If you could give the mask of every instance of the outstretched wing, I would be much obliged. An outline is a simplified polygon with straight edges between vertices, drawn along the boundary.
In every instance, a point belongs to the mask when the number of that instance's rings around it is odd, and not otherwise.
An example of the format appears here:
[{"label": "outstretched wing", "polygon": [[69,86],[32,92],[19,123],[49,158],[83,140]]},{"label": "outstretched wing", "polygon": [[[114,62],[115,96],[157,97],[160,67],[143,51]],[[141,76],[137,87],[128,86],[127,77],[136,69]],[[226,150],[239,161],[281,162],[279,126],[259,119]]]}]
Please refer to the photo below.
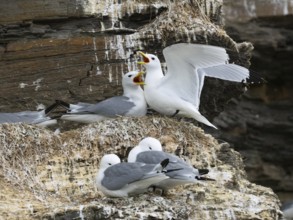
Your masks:
[{"label": "outstretched wing", "polygon": [[[181,98],[191,103],[198,108],[200,101],[200,94],[203,87],[205,75],[207,76],[234,81],[235,78],[241,78],[233,75],[246,68],[231,64],[227,65],[229,57],[224,48],[214,46],[195,44],[181,43],[179,44],[171,45],[163,50],[163,53],[166,60],[168,72],[161,85],[163,87],[165,86],[172,90],[176,89],[176,93],[180,95]],[[226,76],[225,74],[227,70],[228,74]],[[246,71],[245,72],[245,76],[247,76]],[[241,71],[240,75],[243,71]]]}]

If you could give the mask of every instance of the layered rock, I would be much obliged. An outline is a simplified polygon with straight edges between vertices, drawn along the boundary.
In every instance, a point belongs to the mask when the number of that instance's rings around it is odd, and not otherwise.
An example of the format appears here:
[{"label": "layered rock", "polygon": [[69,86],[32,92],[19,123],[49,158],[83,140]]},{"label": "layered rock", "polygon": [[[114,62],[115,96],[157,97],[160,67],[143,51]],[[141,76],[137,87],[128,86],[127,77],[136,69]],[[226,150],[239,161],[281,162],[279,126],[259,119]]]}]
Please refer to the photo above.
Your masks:
[{"label": "layered rock", "polygon": [[[267,83],[262,86],[255,86],[251,88],[244,98],[240,101],[236,101],[230,105],[226,112],[222,113],[214,122],[225,131],[219,137],[234,144],[236,149],[246,158],[245,163],[249,179],[254,182],[271,187],[281,196],[282,200],[293,199],[292,193],[293,181],[292,164],[293,152],[292,148],[293,144],[292,134],[293,128],[293,102],[292,75],[293,67],[291,58],[293,54],[292,45],[293,28],[292,11],[292,1],[226,1],[225,10],[226,18],[226,28],[229,34],[237,41],[241,41],[246,40],[252,42],[254,46],[251,62],[252,64],[251,68],[266,77]],[[242,11],[242,14],[236,16],[235,11]]]},{"label": "layered rock", "polygon": [[[41,218],[49,219],[80,218],[155,218],[162,219],[171,218],[184,219],[188,218],[237,219],[275,219],[279,217],[278,199],[270,189],[247,182],[240,155],[225,144],[219,145],[213,138],[191,124],[155,117],[138,119],[120,118],[56,135],[50,131],[26,125],[0,125],[1,161],[1,215],[5,218],[20,218],[24,219]],[[206,0],[202,1],[144,1],[93,1],[65,0],[25,1],[13,0],[8,3],[0,2],[0,51],[1,111],[33,110],[37,104],[49,104],[57,98],[70,102],[95,102],[121,93],[121,75],[125,72],[138,68],[134,52],[139,49],[155,53],[162,59],[162,48],[171,44],[181,42],[206,43],[225,47],[232,56],[230,60],[248,67],[252,47],[250,43],[235,43],[222,28],[221,1]],[[166,198],[151,194],[127,199],[106,199],[94,187],[94,180],[100,158],[106,153],[116,153],[125,158],[127,151],[146,135],[160,138],[168,152],[175,152],[199,167],[208,167],[211,171],[209,175],[218,181],[192,185],[172,190]],[[207,79],[201,102],[201,112],[210,118],[221,112],[229,99],[242,93],[242,89],[230,84]]]},{"label": "layered rock", "polygon": [[[30,219],[34,218],[53,219],[77,218],[94,219],[106,218],[111,219],[147,219],[151,218],[158,219],[209,219],[276,219],[280,217],[279,200],[271,189],[253,184],[247,180],[240,154],[230,148],[228,144],[220,144],[211,136],[206,134],[199,128],[190,123],[180,122],[175,119],[150,116],[139,118],[120,118],[91,125],[57,135],[50,131],[37,127],[21,124],[6,124],[0,125],[1,142],[1,165],[0,169],[1,181],[1,203],[0,214],[7,219],[15,218]],[[169,191],[166,197],[150,193],[130,198],[105,198],[95,187],[95,177],[101,157],[107,153],[116,153],[122,158],[126,158],[128,152],[134,146],[145,136],[157,137],[163,144],[165,151],[175,153],[198,168],[208,168],[210,172],[208,176],[217,180],[186,185]]]}]

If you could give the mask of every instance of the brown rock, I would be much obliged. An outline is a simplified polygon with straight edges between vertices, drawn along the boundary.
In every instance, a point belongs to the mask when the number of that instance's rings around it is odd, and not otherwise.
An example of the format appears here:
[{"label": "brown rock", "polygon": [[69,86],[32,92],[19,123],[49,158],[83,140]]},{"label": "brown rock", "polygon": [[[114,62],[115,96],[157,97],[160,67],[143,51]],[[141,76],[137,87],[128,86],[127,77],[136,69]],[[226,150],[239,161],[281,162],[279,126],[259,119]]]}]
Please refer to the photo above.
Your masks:
[{"label": "brown rock", "polygon": [[293,77],[292,73],[293,69],[292,61],[293,49],[292,39],[293,33],[292,5],[291,1],[234,1],[230,0],[225,2],[224,9],[226,17],[226,29],[230,36],[237,41],[248,41],[253,43],[254,47],[251,62],[251,69],[264,76],[268,83],[261,86],[252,86],[246,94],[240,101],[236,101],[227,106],[226,111],[220,114],[214,121],[223,131],[218,137],[227,141],[246,158],[245,163],[249,180],[272,188],[280,197],[284,201],[293,199],[292,189],[293,177],[292,169],[293,147],[292,133],[293,127],[293,91],[292,87]]},{"label": "brown rock", "polygon": [[[0,215],[9,218],[16,218],[29,219],[34,218],[55,219],[84,217],[88,219],[107,218],[111,219],[118,218],[149,218],[164,219],[168,218],[181,219],[203,219],[208,217],[215,219],[277,219],[280,215],[278,198],[270,189],[253,184],[246,180],[246,175],[243,169],[243,164],[240,154],[231,149],[227,144],[220,144],[209,135],[205,134],[201,129],[187,122],[179,122],[174,119],[156,117],[124,118],[108,120],[56,135],[52,132],[41,128],[22,124],[6,124],[0,125],[1,142],[1,167],[0,171],[1,179],[1,204]],[[145,194],[125,199],[106,198],[96,189],[94,181],[100,158],[107,153],[115,153],[126,159],[126,152],[135,145],[144,137],[149,135],[160,139],[168,152],[176,152],[182,157],[198,168],[210,168],[208,176],[217,180],[182,186],[170,191],[166,197],[153,194]]]}]

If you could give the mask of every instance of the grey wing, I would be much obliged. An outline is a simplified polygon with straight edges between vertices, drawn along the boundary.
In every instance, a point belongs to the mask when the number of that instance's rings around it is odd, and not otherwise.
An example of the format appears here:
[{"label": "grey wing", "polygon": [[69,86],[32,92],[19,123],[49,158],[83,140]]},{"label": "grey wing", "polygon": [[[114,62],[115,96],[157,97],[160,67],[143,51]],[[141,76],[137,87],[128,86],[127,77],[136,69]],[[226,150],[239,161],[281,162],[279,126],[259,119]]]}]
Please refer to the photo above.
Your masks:
[{"label": "grey wing", "polygon": [[113,116],[113,117],[119,115],[125,115],[129,110],[135,106],[135,104],[129,100],[129,98],[125,96],[116,96],[111,98],[110,98],[100,102],[96,104],[84,105],[80,108],[78,108],[75,113],[74,111],[72,114],[97,114],[110,117]]},{"label": "grey wing", "polygon": [[145,173],[144,172],[141,168],[142,164],[136,163],[122,163],[109,167],[109,168],[105,170],[104,175],[105,175],[102,181],[102,185],[106,187],[107,189],[112,190],[118,190],[122,188],[126,185],[133,182],[143,179]]},{"label": "grey wing", "polygon": [[168,158],[169,159],[169,163],[166,168],[167,169],[178,169],[184,167],[184,168],[190,166],[183,161],[183,160],[176,156],[162,151],[146,151],[138,154],[137,157],[136,161],[148,164],[157,164]]},{"label": "grey wing", "polygon": [[165,169],[167,170],[167,171],[166,175],[174,179],[180,179],[185,178],[185,176],[195,175],[193,167],[192,167],[185,162],[185,161],[178,157],[174,155],[160,151],[147,151],[141,153],[137,155],[137,161],[140,162],[155,164],[159,163],[163,160],[167,158],[169,159],[169,163]]},{"label": "grey wing", "polygon": [[167,158],[164,152],[160,151],[146,151],[139,153],[136,158],[136,161],[139,162],[149,164],[157,164],[161,162],[162,161]]},{"label": "grey wing", "polygon": [[[39,112],[29,111],[23,111],[25,112],[9,113],[0,113],[0,123],[16,123],[20,122],[33,123],[37,123],[42,119],[41,114],[43,113]],[[45,119],[44,117],[43,119]]]}]

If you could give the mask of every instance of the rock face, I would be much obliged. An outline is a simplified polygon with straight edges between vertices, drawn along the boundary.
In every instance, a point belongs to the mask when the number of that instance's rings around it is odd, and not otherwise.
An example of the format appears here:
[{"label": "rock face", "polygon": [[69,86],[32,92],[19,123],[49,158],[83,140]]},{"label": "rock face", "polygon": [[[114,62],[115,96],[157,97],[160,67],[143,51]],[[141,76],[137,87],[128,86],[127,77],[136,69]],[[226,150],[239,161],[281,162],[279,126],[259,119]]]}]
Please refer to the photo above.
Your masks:
[{"label": "rock face", "polygon": [[[192,42],[218,45],[226,48],[233,55],[232,60],[245,66],[249,65],[249,58],[252,47],[250,43],[237,44],[226,34],[221,27],[222,18],[221,14],[222,2],[209,0],[201,1],[159,1],[155,0],[127,1],[82,1],[46,0],[41,2],[33,0],[24,2],[17,0],[13,0],[8,3],[0,2],[1,15],[0,22],[0,79],[2,83],[1,88],[0,107],[2,112],[8,111],[35,110],[38,104],[50,105],[56,98],[71,102],[96,102],[121,93],[121,75],[131,70],[139,68],[136,63],[139,58],[133,53],[138,49],[157,54],[163,60],[162,49],[168,45],[180,42]],[[203,115],[212,118],[222,110],[226,101],[243,93],[241,88],[226,82],[222,84],[215,80],[207,80],[201,106]]]},{"label": "rock face", "polygon": [[[247,182],[240,155],[225,144],[219,145],[216,140],[191,124],[155,117],[148,117],[140,119],[121,118],[81,128],[56,135],[50,131],[26,125],[0,125],[0,147],[1,151],[0,180],[0,216],[6,219],[20,218],[25,219],[69,219],[80,218],[95,219],[99,218],[186,219],[277,219],[280,215],[278,198],[270,189]],[[57,0],[29,1],[12,0],[8,2],[0,1],[0,93],[0,107],[2,112],[9,111],[34,110],[37,104],[50,105],[56,98],[71,102],[95,102],[121,93],[121,74],[137,68],[135,50],[144,50],[156,54],[162,59],[162,48],[171,44],[181,42],[206,43],[225,47],[231,55],[231,61],[248,67],[252,45],[248,43],[235,43],[222,28],[222,1],[205,0],[201,1],[138,0],[134,1]],[[106,199],[95,189],[94,180],[100,158],[106,153],[116,153],[125,158],[126,152],[140,140],[147,135],[159,138],[165,145],[166,152],[175,152],[199,167],[208,167],[211,171],[209,176],[217,181],[187,186],[171,191],[167,197],[147,195],[126,199]],[[206,80],[201,103],[201,112],[210,119],[219,114],[224,108],[227,101],[242,94],[243,89],[228,83],[215,80]]]},{"label": "rock face", "polygon": [[[230,148],[228,144],[220,144],[211,136],[206,134],[199,128],[190,123],[182,122],[172,119],[153,116],[138,118],[120,118],[113,120],[109,120],[57,135],[48,130],[23,124],[0,124],[1,163],[0,172],[1,203],[0,214],[5,219],[17,218],[26,219],[39,218],[46,219],[123,219],[127,218],[136,219],[188,219],[276,219],[280,218],[279,201],[271,189],[253,184],[247,180],[240,154]],[[209,177],[216,180],[187,185],[169,191],[165,198],[155,194],[145,194],[129,198],[106,198],[96,189],[94,181],[100,159],[105,153],[116,153],[122,158],[126,158],[127,152],[145,136],[152,136],[158,138],[163,144],[165,151],[175,153],[188,161],[196,167],[210,169]]]},{"label": "rock face", "polygon": [[[292,61],[293,49],[292,45],[293,28],[292,9],[293,1],[226,1],[224,9],[226,16],[226,28],[229,34],[237,41],[249,41],[253,43],[254,47],[251,61],[252,65],[251,68],[263,75],[268,81],[265,85],[252,87],[246,95],[239,101],[234,102],[225,112],[215,119],[215,123],[225,131],[218,136],[235,145],[235,149],[239,151],[246,158],[245,163],[248,176],[250,180],[259,184],[272,187],[281,196],[282,200],[293,199],[292,191],[293,185],[292,161],[293,155],[293,140],[292,136],[293,126],[293,91],[292,87],[293,77],[292,73],[293,69]],[[236,17],[236,12],[244,12]]]},{"label": "rock face", "polygon": [[236,1],[228,0],[224,2],[224,6],[225,18],[230,24],[231,21],[239,23],[247,22],[253,19],[257,18],[272,17],[292,15],[293,13],[293,0],[269,0],[265,1],[251,0],[242,0]]}]

